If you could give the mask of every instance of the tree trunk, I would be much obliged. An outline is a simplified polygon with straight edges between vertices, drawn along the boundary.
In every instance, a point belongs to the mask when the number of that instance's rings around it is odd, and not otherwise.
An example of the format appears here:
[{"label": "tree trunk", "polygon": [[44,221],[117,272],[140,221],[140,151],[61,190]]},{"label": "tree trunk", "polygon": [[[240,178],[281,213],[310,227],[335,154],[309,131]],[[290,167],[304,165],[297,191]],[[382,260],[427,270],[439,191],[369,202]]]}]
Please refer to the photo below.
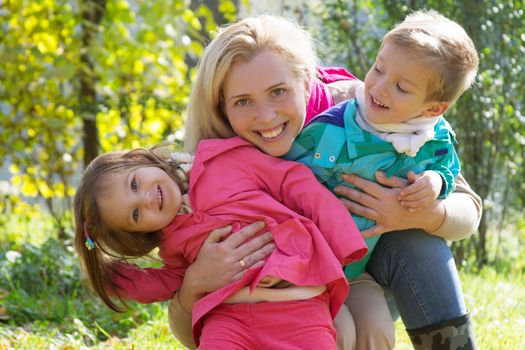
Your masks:
[{"label": "tree trunk", "polygon": [[96,77],[94,73],[94,68],[89,55],[91,42],[96,35],[106,7],[106,0],[85,0],[81,1],[82,23],[82,40],[81,55],[82,69],[80,71],[80,109],[83,122],[84,165],[87,166],[98,154],[98,148],[99,144],[96,120],[96,96],[95,87]]}]

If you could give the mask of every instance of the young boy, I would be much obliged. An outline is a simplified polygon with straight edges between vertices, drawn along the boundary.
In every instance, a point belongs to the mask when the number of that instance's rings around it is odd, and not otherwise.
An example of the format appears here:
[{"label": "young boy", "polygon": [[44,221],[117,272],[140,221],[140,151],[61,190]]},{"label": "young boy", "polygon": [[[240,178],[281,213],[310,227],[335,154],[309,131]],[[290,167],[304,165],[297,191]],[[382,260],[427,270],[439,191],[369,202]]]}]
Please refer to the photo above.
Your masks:
[{"label": "young boy", "polygon": [[[404,20],[385,35],[375,62],[365,77],[364,85],[356,89],[356,98],[341,103],[319,115],[302,132],[285,158],[299,161],[308,165],[322,183],[333,191],[337,185],[349,185],[340,178],[343,173],[350,173],[372,180],[377,171],[385,172],[387,176],[395,175],[408,178],[410,185],[400,193],[400,203],[410,210],[417,210],[428,206],[437,198],[444,198],[454,189],[456,177],[460,169],[459,161],[454,149],[455,135],[442,115],[448,108],[474,81],[478,64],[478,56],[472,41],[461,26],[434,11],[418,11],[407,16]],[[363,273],[372,250],[380,236],[367,238],[369,252],[363,260],[345,267],[345,275],[352,280]],[[373,226],[374,222],[353,214],[359,229],[365,230]]]}]

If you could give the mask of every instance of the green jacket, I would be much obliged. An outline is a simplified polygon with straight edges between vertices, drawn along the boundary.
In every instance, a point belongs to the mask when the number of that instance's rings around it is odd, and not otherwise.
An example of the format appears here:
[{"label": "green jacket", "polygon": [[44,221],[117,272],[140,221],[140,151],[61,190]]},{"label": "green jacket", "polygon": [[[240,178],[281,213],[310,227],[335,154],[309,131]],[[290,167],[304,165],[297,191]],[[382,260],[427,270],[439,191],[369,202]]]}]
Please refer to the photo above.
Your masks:
[{"label": "green jacket", "polygon": [[[405,154],[397,153],[391,144],[360,128],[355,119],[357,107],[357,101],[353,99],[341,103],[329,109],[318,116],[302,131],[295,141],[291,149],[283,158],[301,162],[310,167],[320,182],[332,191],[339,185],[352,186],[341,179],[341,173],[351,173],[369,180],[375,180],[375,171],[383,171],[389,176],[393,175],[403,177],[410,171],[420,173],[426,170],[433,170],[439,173],[443,179],[443,188],[439,198],[443,198],[453,191],[455,186],[455,178],[460,170],[460,164],[453,145],[457,143],[453,132],[444,118],[440,118],[435,127],[435,137],[423,145],[415,157],[410,157]],[[361,274],[364,270],[379,236],[366,239],[369,251],[366,257],[359,261],[346,266],[345,271],[347,277],[354,278]],[[374,222],[365,218],[352,214],[357,226],[362,230],[374,226]]]}]

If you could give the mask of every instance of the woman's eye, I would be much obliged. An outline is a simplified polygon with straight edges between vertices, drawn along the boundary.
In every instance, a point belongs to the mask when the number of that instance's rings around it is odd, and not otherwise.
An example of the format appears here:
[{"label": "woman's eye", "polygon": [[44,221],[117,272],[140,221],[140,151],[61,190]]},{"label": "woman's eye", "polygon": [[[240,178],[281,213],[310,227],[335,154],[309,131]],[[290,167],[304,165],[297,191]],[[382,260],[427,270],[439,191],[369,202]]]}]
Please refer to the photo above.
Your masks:
[{"label": "woman's eye", "polygon": [[381,73],[381,72],[380,68],[376,65],[374,65],[374,69],[377,73]]},{"label": "woman's eye", "polygon": [[137,184],[136,178],[134,176],[131,181],[131,185],[130,186],[132,191],[136,192],[138,187]]},{"label": "woman's eye", "polygon": [[279,88],[272,90],[272,95],[274,96],[278,96],[282,95],[285,91],[283,88]]},{"label": "woman's eye", "polygon": [[139,209],[136,208],[132,210],[132,217],[135,222],[137,222],[139,217]]},{"label": "woman's eye", "polygon": [[241,98],[243,99],[240,99],[234,104],[240,106],[244,106],[248,104],[249,102],[249,100],[245,98]]}]

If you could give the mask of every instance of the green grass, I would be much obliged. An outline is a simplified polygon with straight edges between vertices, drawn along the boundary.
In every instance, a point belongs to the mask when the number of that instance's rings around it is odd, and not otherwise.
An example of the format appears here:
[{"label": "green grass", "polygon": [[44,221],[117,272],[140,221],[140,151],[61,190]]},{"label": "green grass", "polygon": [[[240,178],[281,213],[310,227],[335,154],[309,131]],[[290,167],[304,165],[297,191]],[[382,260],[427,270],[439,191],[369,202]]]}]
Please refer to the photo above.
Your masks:
[{"label": "green grass", "polygon": [[[54,323],[35,322],[21,326],[0,324],[0,349],[95,349],[185,349],[172,336],[168,328],[165,304],[160,304],[141,311],[148,313],[141,322],[137,322],[120,336],[112,335],[104,340],[97,339],[106,332],[94,319],[89,323],[84,323],[78,319],[70,320],[70,327]],[[485,269],[478,274],[460,273],[467,304],[471,313],[479,349],[488,350],[495,349],[525,349],[525,333],[522,329],[525,325],[525,279],[523,275],[511,276],[500,276],[490,269]],[[412,349],[401,322],[396,322],[396,350]],[[113,315],[108,310],[106,315]],[[59,330],[68,328],[67,332]]]}]

